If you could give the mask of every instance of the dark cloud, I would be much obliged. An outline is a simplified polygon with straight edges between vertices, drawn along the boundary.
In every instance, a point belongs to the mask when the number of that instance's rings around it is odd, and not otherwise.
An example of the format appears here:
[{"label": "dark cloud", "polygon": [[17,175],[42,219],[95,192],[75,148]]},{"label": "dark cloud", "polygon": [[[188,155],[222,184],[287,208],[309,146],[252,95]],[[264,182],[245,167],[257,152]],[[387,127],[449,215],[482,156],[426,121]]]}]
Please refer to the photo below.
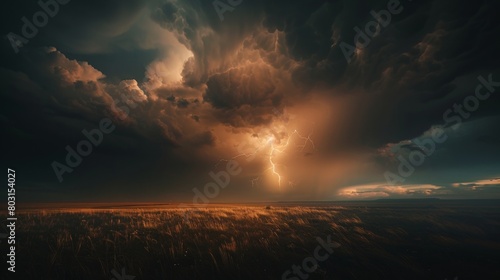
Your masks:
[{"label": "dark cloud", "polygon": [[187,100],[183,98],[182,98],[178,100],[177,105],[180,108],[187,108],[189,106],[190,102]]},{"label": "dark cloud", "polygon": [[200,120],[200,117],[196,115],[192,115],[191,118],[197,122],[201,121]]},{"label": "dark cloud", "polygon": [[279,94],[275,92],[276,87],[271,78],[271,71],[265,67],[260,67],[255,65],[245,67],[236,69],[232,69],[225,73],[214,75],[207,81],[207,91],[204,99],[212,104],[216,108],[237,108],[244,105],[259,106],[277,106],[282,98]]},{"label": "dark cloud", "polygon": [[214,146],[216,141],[216,138],[211,131],[207,131],[199,133],[193,136],[189,141],[190,144],[196,147],[207,146]]},{"label": "dark cloud", "polygon": [[[271,134],[278,143],[291,134],[285,131],[296,127],[313,132],[321,151],[300,151],[300,162],[318,160],[316,168],[346,176],[362,173],[360,181],[379,180],[385,171],[397,167],[396,156],[422,150],[412,141],[416,138],[428,139],[430,128],[438,126],[449,132],[449,140],[436,148],[436,152],[407,182],[417,184],[433,184],[450,187],[453,181],[466,182],[498,176],[499,136],[496,129],[500,97],[497,90],[463,121],[461,128],[456,131],[442,118],[445,112],[475,92],[480,75],[500,82],[498,2],[478,1],[461,5],[451,1],[401,1],[402,9],[364,48],[358,48],[349,64],[341,49],[342,41],[354,46],[355,26],[363,29],[373,18],[369,11],[387,9],[387,0],[369,1],[244,1],[232,11],[226,12],[222,22],[210,1],[71,1],[15,55],[7,38],[2,41],[2,60],[0,64],[2,95],[0,121],[9,135],[7,159],[29,170],[34,186],[38,181],[51,190],[57,189],[49,162],[64,159],[64,146],[77,144],[82,138],[81,130],[95,128],[103,117],[111,118],[117,128],[96,151],[66,185],[82,187],[93,182],[88,177],[100,178],[100,185],[131,185],[149,177],[158,190],[168,180],[171,190],[184,191],[198,180],[186,175],[190,172],[205,172],[220,157],[231,157],[237,143],[246,141],[254,144]],[[21,31],[21,16],[32,15],[39,7],[16,2],[11,4],[1,29],[4,34]],[[318,193],[326,194],[336,185],[345,185],[356,180],[348,178],[343,181],[325,175],[318,179],[303,178],[303,182],[321,182],[328,187]],[[341,165],[351,166],[345,155],[368,160],[371,170],[346,169],[340,172]],[[238,180],[255,175],[261,162],[255,161]],[[300,171],[287,162],[278,168]],[[121,179],[115,176],[123,169],[128,174]],[[312,166],[304,176],[314,177]]]}]

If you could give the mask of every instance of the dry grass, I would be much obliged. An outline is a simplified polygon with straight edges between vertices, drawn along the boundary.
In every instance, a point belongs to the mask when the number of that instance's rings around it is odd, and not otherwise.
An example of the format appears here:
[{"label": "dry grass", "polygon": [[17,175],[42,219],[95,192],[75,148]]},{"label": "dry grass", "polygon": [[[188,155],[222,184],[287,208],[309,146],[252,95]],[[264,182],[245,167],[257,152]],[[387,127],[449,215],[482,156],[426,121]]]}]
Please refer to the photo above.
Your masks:
[{"label": "dry grass", "polygon": [[[18,270],[28,279],[112,279],[111,270],[121,271],[124,266],[128,274],[134,275],[139,279],[280,279],[282,273],[294,264],[300,264],[305,257],[311,256],[318,243],[316,237],[325,239],[329,235],[342,246],[311,275],[309,279],[363,279],[365,274],[359,267],[364,267],[373,273],[388,273],[384,265],[397,268],[396,273],[404,272],[413,275],[425,267],[407,252],[434,246],[456,246],[463,238],[480,240],[484,246],[499,246],[498,238],[490,242],[486,241],[491,228],[482,227],[480,223],[471,226],[470,222],[454,223],[444,219],[457,212],[416,211],[405,216],[391,210],[347,208],[343,207],[273,207],[269,209],[259,206],[223,206],[206,208],[172,207],[168,208],[120,209],[75,209],[31,210],[20,214],[18,226]],[[447,230],[461,230],[465,236]],[[425,240],[419,245],[415,244],[416,239]],[[430,227],[434,228],[430,233],[424,229]]]}]

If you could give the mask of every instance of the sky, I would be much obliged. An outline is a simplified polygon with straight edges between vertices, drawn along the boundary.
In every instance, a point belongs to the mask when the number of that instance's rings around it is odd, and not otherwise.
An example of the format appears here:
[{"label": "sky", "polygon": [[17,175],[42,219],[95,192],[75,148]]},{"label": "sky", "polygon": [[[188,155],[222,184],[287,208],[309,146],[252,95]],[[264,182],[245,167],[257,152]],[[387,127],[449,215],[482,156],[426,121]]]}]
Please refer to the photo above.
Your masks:
[{"label": "sky", "polygon": [[0,119],[3,133],[2,166],[16,170],[16,188],[18,199],[24,201],[139,201],[200,203],[317,200],[356,200],[402,198],[430,198],[455,199],[500,198],[500,73],[498,1],[475,1],[471,2],[410,0],[354,1],[141,0],[121,1],[42,0],[37,1],[11,1],[3,8],[0,71]]}]

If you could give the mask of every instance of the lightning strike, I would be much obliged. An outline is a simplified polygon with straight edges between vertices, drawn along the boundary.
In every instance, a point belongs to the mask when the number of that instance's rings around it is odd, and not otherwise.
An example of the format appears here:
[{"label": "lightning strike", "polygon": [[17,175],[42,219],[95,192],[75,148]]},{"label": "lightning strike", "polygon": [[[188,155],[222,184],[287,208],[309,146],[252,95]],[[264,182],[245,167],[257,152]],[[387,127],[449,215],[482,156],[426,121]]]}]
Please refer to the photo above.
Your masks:
[{"label": "lightning strike", "polygon": [[273,154],[276,149],[275,149],[274,145],[272,145],[271,152],[269,157],[269,161],[272,167],[271,166],[273,174],[276,174],[274,175],[278,176],[278,184],[281,189],[281,176],[276,170],[276,165],[273,161]]},{"label": "lightning strike", "polygon": [[242,153],[235,156],[234,156],[228,160],[229,159],[221,159],[213,166],[216,168],[223,162],[227,162],[231,160],[234,160],[240,157],[243,157],[247,158],[255,156],[257,153],[267,145],[268,145],[271,140],[272,142],[272,139],[268,139],[265,143],[261,145],[251,153]]},{"label": "lightning strike", "polygon": [[278,178],[278,185],[280,189],[281,187],[282,175],[277,171],[276,166],[277,165],[273,160],[274,155],[275,157],[275,152],[284,153],[290,142],[290,139],[295,135],[297,135],[299,139],[305,140],[304,141],[302,145],[297,145],[296,147],[300,148],[300,151],[303,151],[307,146],[309,142],[312,146],[313,150],[316,150],[314,142],[311,137],[313,133],[313,131],[310,132],[307,136],[303,136],[296,130],[294,130],[294,132],[288,136],[286,141],[283,145],[278,148],[276,147],[274,142],[274,138],[271,137],[272,141],[271,142],[271,151],[269,155],[269,160],[271,167],[265,170],[271,170],[274,175]]},{"label": "lightning strike", "polygon": [[[223,162],[227,162],[242,157],[249,158],[254,156],[260,151],[270,144],[270,151],[268,155],[268,159],[270,167],[263,171],[265,172],[271,170],[272,174],[277,177],[278,181],[278,186],[280,189],[283,177],[277,168],[278,164],[275,160],[276,155],[279,153],[284,153],[290,144],[291,140],[296,135],[298,139],[303,140],[302,144],[295,146],[302,151],[310,144],[313,150],[317,150],[315,144],[312,138],[313,130],[306,136],[301,135],[297,130],[294,130],[293,133],[289,134],[284,144],[276,143],[275,140],[276,140],[275,136],[269,136],[265,142],[258,147],[251,153],[241,153],[236,155],[229,159],[221,159],[213,166],[216,168]],[[260,176],[250,180],[253,188],[255,186],[256,182],[260,180]],[[289,181],[289,185],[293,186],[295,185],[293,182]]]},{"label": "lightning strike", "polygon": [[311,143],[314,151],[316,149],[315,146],[315,145],[312,139],[311,138],[313,131],[311,131],[307,137],[300,135],[295,129],[295,131],[299,137],[299,138],[304,140],[305,141],[303,145],[301,145],[297,146],[301,148],[301,151],[303,151],[305,147],[306,147],[308,143]]}]

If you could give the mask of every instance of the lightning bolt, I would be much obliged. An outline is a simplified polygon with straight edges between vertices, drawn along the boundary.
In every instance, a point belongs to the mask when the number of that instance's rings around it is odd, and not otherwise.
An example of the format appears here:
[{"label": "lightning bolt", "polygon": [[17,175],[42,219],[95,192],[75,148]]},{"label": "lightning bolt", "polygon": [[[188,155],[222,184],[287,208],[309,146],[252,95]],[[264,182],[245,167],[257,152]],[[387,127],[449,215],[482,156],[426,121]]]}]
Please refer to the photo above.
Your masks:
[{"label": "lightning bolt", "polygon": [[278,150],[272,144],[271,152],[269,156],[269,161],[271,165],[272,172],[278,177],[278,184],[280,188],[281,186],[281,176],[276,170],[276,165],[273,161],[273,157],[274,151]]},{"label": "lightning bolt", "polygon": [[311,143],[313,150],[316,150],[315,145],[311,137],[313,133],[313,130],[306,136],[301,135],[297,130],[293,130],[295,131],[287,137],[286,143],[278,148],[276,147],[274,142],[274,138],[270,138],[271,140],[271,151],[268,159],[271,166],[267,170],[271,170],[274,175],[278,178],[278,185],[281,189],[281,184],[282,178],[281,174],[276,169],[277,164],[274,162],[273,157],[275,156],[275,152],[284,153],[288,146],[289,146],[290,140],[293,136],[297,135],[298,138],[304,140],[303,144],[297,146],[302,152],[306,148],[308,143]]},{"label": "lightning bolt", "polygon": [[223,162],[227,162],[231,160],[234,160],[238,158],[243,157],[248,158],[254,156],[262,149],[267,145],[269,144],[269,142],[273,139],[268,139],[265,143],[261,145],[257,148],[251,153],[242,153],[235,156],[234,156],[228,160],[229,159],[221,159],[213,166],[216,168]]},{"label": "lightning bolt", "polygon": [[[296,148],[299,148],[302,152],[310,144],[312,147],[313,151],[316,151],[316,147],[312,137],[314,131],[313,130],[306,136],[302,135],[295,129],[292,133],[288,135],[284,144],[280,144],[283,142],[276,143],[276,139],[277,139],[274,135],[269,137],[265,142],[256,148],[253,152],[249,153],[241,153],[236,155],[229,159],[220,159],[214,166],[216,169],[222,162],[227,162],[231,160],[235,160],[242,157],[247,158],[253,157],[260,151],[266,147],[270,144],[270,151],[268,155],[269,168],[265,169],[264,172],[270,170],[273,175],[277,177],[278,182],[278,186],[280,189],[283,177],[280,173],[278,169],[278,164],[275,158],[277,154],[281,154],[285,152],[290,144],[292,138],[296,136],[299,139],[303,141],[300,145],[296,145]],[[251,180],[252,187],[254,187],[261,177],[257,177]],[[289,182],[289,185],[294,186],[295,184]]]},{"label": "lightning bolt", "polygon": [[304,140],[304,143],[305,144],[297,146],[301,148],[301,151],[303,151],[305,147],[306,147],[308,143],[311,143],[313,150],[316,150],[315,145],[312,139],[311,138],[313,131],[310,132],[307,136],[307,137],[300,135],[296,130],[293,132],[297,134],[299,138]]}]

